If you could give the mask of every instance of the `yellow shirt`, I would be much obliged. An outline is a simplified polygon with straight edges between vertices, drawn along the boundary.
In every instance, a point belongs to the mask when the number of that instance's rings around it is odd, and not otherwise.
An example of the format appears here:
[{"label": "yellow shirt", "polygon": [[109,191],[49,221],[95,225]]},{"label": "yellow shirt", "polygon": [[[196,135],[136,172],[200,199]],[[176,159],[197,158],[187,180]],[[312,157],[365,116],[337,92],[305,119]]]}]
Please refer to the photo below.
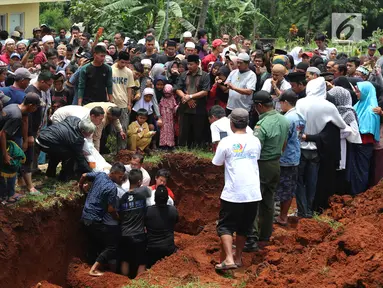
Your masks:
[{"label": "yellow shirt", "polygon": [[120,108],[127,108],[128,100],[128,96],[127,89],[135,86],[134,77],[133,78],[133,73],[129,68],[125,67],[122,70],[117,67],[118,63],[116,63],[112,66],[113,94],[113,102]]}]

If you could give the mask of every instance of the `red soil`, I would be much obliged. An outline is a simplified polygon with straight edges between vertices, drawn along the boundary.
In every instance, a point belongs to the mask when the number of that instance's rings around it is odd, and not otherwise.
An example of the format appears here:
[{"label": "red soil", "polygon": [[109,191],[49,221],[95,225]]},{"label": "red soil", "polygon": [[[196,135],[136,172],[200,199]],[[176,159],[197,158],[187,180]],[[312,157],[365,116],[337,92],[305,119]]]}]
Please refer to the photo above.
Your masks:
[{"label": "red soil", "polygon": [[[339,227],[313,219],[302,219],[297,225],[295,217],[288,228],[275,227],[271,243],[262,250],[254,253],[244,253],[244,267],[224,275],[217,274],[214,270],[214,266],[219,260],[219,239],[216,234],[215,225],[219,209],[219,197],[223,184],[223,169],[212,166],[208,160],[198,159],[189,154],[167,154],[159,167],[151,167],[149,171],[153,179],[157,169],[162,167],[171,169],[172,178],[168,185],[175,193],[177,207],[182,219],[176,230],[187,234],[176,233],[176,243],[179,248],[178,252],[158,263],[137,278],[164,287],[175,287],[190,282],[215,283],[221,287],[296,287],[356,287],[383,287],[383,245],[380,238],[383,233],[383,183],[354,198],[347,196],[334,196],[331,200],[331,206],[324,214],[343,224]],[[68,266],[69,257],[81,255],[73,249],[82,247],[76,243],[80,237],[78,222],[81,203],[70,203],[61,208],[47,212],[39,211],[34,213],[23,210],[0,212],[0,220],[2,224],[0,232],[0,260],[3,268],[0,273],[0,287],[30,287],[45,278],[51,283],[64,285],[63,275],[67,272],[67,286],[72,287],[119,287],[131,283],[128,278],[110,272],[99,278],[88,277],[89,267],[76,257]],[[49,283],[41,282],[43,287],[51,287]]]}]

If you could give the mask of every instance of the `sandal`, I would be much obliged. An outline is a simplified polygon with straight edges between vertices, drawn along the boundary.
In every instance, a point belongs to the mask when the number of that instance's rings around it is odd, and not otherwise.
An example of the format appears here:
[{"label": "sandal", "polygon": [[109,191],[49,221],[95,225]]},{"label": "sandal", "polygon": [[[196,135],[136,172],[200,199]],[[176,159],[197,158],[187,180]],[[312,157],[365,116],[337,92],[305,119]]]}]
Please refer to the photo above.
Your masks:
[{"label": "sandal", "polygon": [[285,222],[281,222],[278,218],[275,218],[274,221],[274,223],[281,226],[285,227],[289,226],[288,225],[287,221],[285,224]]},{"label": "sandal", "polygon": [[232,264],[228,265],[224,262],[221,263],[216,265],[215,264],[215,269],[216,271],[220,271],[231,270],[236,269],[238,268],[236,264]]}]

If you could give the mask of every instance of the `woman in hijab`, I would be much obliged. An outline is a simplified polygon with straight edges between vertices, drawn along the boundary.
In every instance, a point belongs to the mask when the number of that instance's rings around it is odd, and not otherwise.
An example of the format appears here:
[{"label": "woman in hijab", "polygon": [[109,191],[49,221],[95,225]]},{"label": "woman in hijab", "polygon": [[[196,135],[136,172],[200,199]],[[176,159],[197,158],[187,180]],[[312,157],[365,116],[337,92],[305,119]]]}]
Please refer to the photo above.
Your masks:
[{"label": "woman in hijab", "polygon": [[352,101],[352,105],[355,105],[358,101],[358,99],[355,92],[353,87],[346,77],[344,76],[342,76],[335,79],[334,80],[334,85],[337,86],[344,88],[350,93]]},{"label": "woman in hijab", "polygon": [[199,45],[201,48],[201,50],[199,52],[199,56],[201,61],[203,60],[206,55],[208,55],[208,50],[207,52],[208,47],[207,40],[205,39],[200,39],[199,41]]},{"label": "woman in hijab", "polygon": [[301,62],[302,62],[302,56],[303,52],[302,47],[297,47],[293,48],[291,52],[290,51],[290,55],[293,57],[294,61],[294,64],[295,66]]},{"label": "woman in hijab", "polygon": [[334,103],[340,114],[347,125],[348,125],[349,129],[341,130],[341,158],[338,170],[337,171],[337,186],[336,193],[343,195],[347,191],[349,186],[346,182],[346,168],[353,165],[350,163],[354,163],[355,159],[354,155],[351,149],[347,149],[347,145],[357,144],[361,144],[362,142],[359,131],[358,120],[356,113],[352,105],[352,101],[351,96],[349,91],[342,87],[337,86],[328,91],[328,94],[333,97]]},{"label": "woman in hijab", "polygon": [[165,74],[165,65],[161,63],[156,63],[151,69],[149,76],[152,80],[154,83],[154,80],[160,76]]},{"label": "woman in hijab", "polygon": [[[217,97],[218,92],[219,93],[223,91],[220,89],[217,81],[222,82],[218,80],[219,75],[219,71],[224,67],[225,71],[229,71],[230,74],[230,70],[227,66],[223,66],[223,62],[215,62],[210,72],[211,88],[210,92],[209,93],[206,106],[206,110],[209,111],[212,106],[216,105],[217,101],[218,101]],[[224,83],[226,79],[227,78],[225,78],[222,83]]]},{"label": "woman in hijab", "polygon": [[157,103],[160,103],[161,99],[162,99],[164,94],[163,89],[166,84],[168,84],[167,78],[165,77],[166,76],[160,75],[156,77],[154,81],[154,85],[155,97],[157,101]]},{"label": "woman in hijab", "polygon": [[356,94],[359,100],[354,108],[358,117],[359,125],[359,131],[361,135],[362,144],[355,144],[351,146],[355,155],[355,159],[354,163],[350,163],[351,165],[349,172],[349,178],[351,182],[351,194],[354,195],[363,192],[368,188],[370,167],[373,153],[374,144],[380,140],[380,116],[374,113],[373,109],[377,107],[378,105],[375,88],[371,83],[367,81],[358,82],[356,88]]},{"label": "woman in hijab", "polygon": [[327,61],[334,61],[338,60],[336,59],[337,53],[337,49],[335,48],[328,48]]},{"label": "woman in hijab", "polygon": [[299,100],[296,105],[296,109],[306,120],[305,134],[302,135],[301,152],[301,158],[299,168],[298,186],[296,192],[296,197],[298,209],[298,215],[302,217],[312,217],[314,210],[319,210],[327,206],[327,201],[329,196],[335,193],[336,170],[339,166],[340,157],[340,129],[346,129],[346,124],[336,108],[333,104],[326,100],[326,84],[323,76],[308,82],[306,89],[307,96]]},{"label": "woman in hijab", "polygon": [[168,63],[168,68],[166,71],[166,76],[168,80],[168,83],[174,86],[175,85],[176,85],[178,78],[180,75],[179,69],[180,65],[181,65],[179,61],[172,61]]}]

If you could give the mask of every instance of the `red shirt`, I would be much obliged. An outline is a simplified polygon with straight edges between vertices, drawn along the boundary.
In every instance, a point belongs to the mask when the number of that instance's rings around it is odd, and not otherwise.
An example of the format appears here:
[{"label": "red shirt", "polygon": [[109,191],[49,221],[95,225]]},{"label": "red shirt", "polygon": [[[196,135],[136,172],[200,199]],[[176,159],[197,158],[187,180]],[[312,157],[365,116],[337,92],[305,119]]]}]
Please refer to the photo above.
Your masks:
[{"label": "red shirt", "polygon": [[40,52],[35,56],[34,61],[34,65],[39,65],[43,64],[47,62],[47,59],[45,53],[42,51]]},{"label": "red shirt", "polygon": [[10,55],[8,53],[4,53],[4,54],[0,56],[0,61],[5,62],[3,63],[9,64],[10,62]]},{"label": "red shirt", "polygon": [[[174,194],[170,188],[169,187],[165,187],[168,189],[168,193],[169,197],[171,197],[174,201],[175,199]],[[150,187],[152,191],[155,191],[156,189],[156,185],[154,185]]]},{"label": "red shirt", "polygon": [[211,62],[215,62],[218,60],[216,59],[221,60],[221,57],[218,58],[212,53],[204,57],[201,64],[203,71],[208,72],[209,72],[208,69],[208,64]]}]

